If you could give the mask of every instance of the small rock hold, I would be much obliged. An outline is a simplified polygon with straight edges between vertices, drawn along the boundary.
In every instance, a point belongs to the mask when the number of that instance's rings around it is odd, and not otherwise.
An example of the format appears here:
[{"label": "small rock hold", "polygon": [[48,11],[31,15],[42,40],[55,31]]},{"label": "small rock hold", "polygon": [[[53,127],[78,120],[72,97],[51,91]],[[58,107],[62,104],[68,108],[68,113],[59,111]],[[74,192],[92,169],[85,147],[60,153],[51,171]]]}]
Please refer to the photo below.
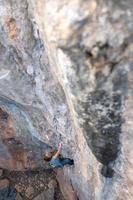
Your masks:
[{"label": "small rock hold", "polygon": [[26,193],[25,191],[27,197],[30,197],[34,192],[34,188],[31,186],[30,186],[26,189]]},{"label": "small rock hold", "polygon": [[1,69],[0,72],[0,79],[4,79],[5,78],[9,75],[10,71],[11,70]]},{"label": "small rock hold", "polygon": [[30,64],[27,68],[27,72],[29,75],[33,75],[34,71],[32,66]]},{"label": "small rock hold", "polygon": [[5,188],[9,186],[9,180],[7,179],[4,179],[0,180],[0,189],[1,189]]},{"label": "small rock hold", "polygon": [[43,185],[41,182],[40,187],[44,187],[44,183]]},{"label": "small rock hold", "polygon": [[15,187],[18,192],[22,192],[23,189],[21,185],[17,184],[16,186],[15,184]]},{"label": "small rock hold", "polygon": [[56,187],[57,183],[56,181],[52,179],[48,184],[49,189],[50,188],[52,188]]},{"label": "small rock hold", "polygon": [[16,198],[16,200],[23,200],[19,193],[17,193]]}]

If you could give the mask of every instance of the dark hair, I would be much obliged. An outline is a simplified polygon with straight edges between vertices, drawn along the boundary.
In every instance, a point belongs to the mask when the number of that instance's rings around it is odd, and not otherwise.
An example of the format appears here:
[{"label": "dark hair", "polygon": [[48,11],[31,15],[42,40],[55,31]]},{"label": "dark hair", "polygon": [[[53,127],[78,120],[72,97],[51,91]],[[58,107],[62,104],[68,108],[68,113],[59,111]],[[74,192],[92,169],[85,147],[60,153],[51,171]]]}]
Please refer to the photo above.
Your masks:
[{"label": "dark hair", "polygon": [[44,160],[48,162],[50,161],[52,156],[44,156]]},{"label": "dark hair", "polygon": [[49,151],[49,155],[45,154],[47,155],[44,155],[44,160],[48,162],[51,160],[52,156],[53,156],[57,153],[57,149],[54,150],[50,152]]}]

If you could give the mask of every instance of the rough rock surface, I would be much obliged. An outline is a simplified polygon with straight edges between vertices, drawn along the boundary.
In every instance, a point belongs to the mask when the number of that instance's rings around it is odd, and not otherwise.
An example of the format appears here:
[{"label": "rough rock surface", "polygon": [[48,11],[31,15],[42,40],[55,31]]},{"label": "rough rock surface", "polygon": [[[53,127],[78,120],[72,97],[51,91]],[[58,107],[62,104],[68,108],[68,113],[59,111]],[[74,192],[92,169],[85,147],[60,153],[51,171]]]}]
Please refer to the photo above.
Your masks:
[{"label": "rough rock surface", "polygon": [[1,189],[5,188],[9,186],[9,181],[7,179],[4,179],[0,180],[0,189]]},{"label": "rough rock surface", "polygon": [[[27,1],[7,1],[0,1],[0,70],[0,126],[1,130],[0,151],[1,167],[20,170],[22,169],[34,167],[39,167],[43,165],[42,160],[42,154],[48,147],[50,145],[55,147],[58,143],[61,137],[63,137],[65,143],[71,142],[72,129],[70,123],[70,119],[64,93],[54,74],[52,74],[44,45],[39,35],[39,33],[34,20],[29,18]],[[58,138],[56,138],[57,134],[58,131]],[[67,133],[68,137],[65,134]]]},{"label": "rough rock surface", "polygon": [[76,192],[75,192],[70,179],[64,174],[62,169],[58,169],[57,172],[57,177],[56,175],[57,180],[59,183],[60,189],[65,199],[66,200],[78,200],[78,198]]},{"label": "rough rock surface", "polygon": [[132,148],[132,130],[133,90],[132,86],[133,80],[133,1],[98,0],[61,0],[33,0],[1,0],[0,3],[0,167],[12,170],[24,170],[39,167],[47,167],[43,161],[42,156],[44,152],[52,147],[55,148],[59,141],[63,141],[63,155],[74,158],[75,162],[75,166],[71,168],[65,167],[63,173],[65,177],[75,193],[74,195],[80,200],[128,200],[133,199],[133,161],[131,152]]},{"label": "rough rock surface", "polygon": [[4,178],[0,180],[0,200],[32,200],[30,199],[38,200],[42,200],[46,199],[51,200],[64,200],[64,199],[56,180],[55,179],[55,173],[50,169],[43,169],[45,170],[37,169],[39,170],[16,171],[12,171],[4,170]]}]

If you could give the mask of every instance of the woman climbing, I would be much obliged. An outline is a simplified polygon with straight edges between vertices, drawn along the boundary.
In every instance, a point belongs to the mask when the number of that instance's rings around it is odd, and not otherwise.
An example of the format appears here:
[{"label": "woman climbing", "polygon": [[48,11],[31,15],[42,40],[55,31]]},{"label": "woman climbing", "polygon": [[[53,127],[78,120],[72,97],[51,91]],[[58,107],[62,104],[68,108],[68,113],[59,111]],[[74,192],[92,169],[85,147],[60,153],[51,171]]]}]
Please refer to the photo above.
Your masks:
[{"label": "woman climbing", "polygon": [[54,152],[49,152],[45,154],[44,159],[45,161],[49,162],[50,165],[54,168],[61,168],[65,166],[66,165],[74,165],[74,163],[73,159],[67,158],[63,158],[60,153],[61,152],[62,144],[61,142],[58,147],[58,150],[52,151]]}]

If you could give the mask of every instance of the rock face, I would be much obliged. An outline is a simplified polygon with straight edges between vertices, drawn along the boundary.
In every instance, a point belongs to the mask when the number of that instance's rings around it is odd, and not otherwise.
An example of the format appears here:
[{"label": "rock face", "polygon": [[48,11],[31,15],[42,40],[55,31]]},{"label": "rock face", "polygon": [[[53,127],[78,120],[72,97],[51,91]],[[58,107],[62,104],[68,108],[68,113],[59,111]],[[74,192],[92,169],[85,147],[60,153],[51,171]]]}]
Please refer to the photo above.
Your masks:
[{"label": "rock face", "polygon": [[[0,155],[1,162],[0,167],[11,169],[22,170],[26,168],[33,168],[43,166],[42,155],[48,147],[50,145],[55,147],[62,136],[65,142],[71,142],[71,136],[73,133],[67,105],[65,102],[65,96],[63,91],[54,74],[52,74],[43,42],[39,35],[36,23],[31,19],[29,17],[27,1],[21,1],[17,2],[13,1],[2,1],[0,4],[0,14],[1,18],[0,25],[0,71],[0,126],[1,130],[0,151],[1,157]],[[56,136],[58,131],[58,139]],[[68,133],[68,137],[64,134]]]},{"label": "rock face", "polygon": [[[87,200],[129,200],[133,198],[133,161],[131,153],[132,147],[132,130],[133,90],[132,86],[133,80],[133,63],[132,59],[133,53],[133,1],[131,0],[117,2],[113,0],[104,1],[88,0],[84,1],[78,0],[54,0],[21,0],[17,1],[13,0],[0,1],[0,122],[0,167],[12,170],[22,170],[47,166],[43,162],[42,156],[45,150],[56,147],[59,141],[63,141],[63,155],[74,158],[75,162],[75,166],[71,168],[64,167],[64,176],[75,192],[72,199]],[[62,187],[62,191],[66,192]]]},{"label": "rock face", "polygon": [[55,173],[50,169],[45,169],[41,170],[36,170],[18,171],[12,171],[4,170],[4,177],[6,178],[0,179],[0,199],[3,200],[29,200],[33,199],[38,200],[42,200],[46,199],[53,200],[57,199],[60,200],[64,200],[63,196],[57,183],[57,181],[55,181]]}]

